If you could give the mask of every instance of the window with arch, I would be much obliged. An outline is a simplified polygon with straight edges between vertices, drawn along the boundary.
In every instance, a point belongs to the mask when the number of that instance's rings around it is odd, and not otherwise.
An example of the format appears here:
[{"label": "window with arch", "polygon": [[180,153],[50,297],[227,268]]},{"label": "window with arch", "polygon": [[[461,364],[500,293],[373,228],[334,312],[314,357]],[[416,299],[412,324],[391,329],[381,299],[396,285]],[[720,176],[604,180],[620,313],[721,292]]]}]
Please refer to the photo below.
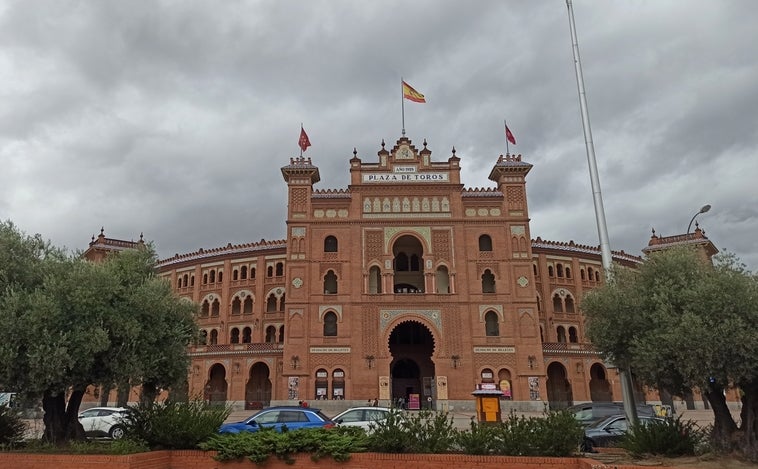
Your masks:
[{"label": "window with arch", "polygon": [[580,269],[580,278],[581,280],[585,280],[585,271],[584,269]]},{"label": "window with arch", "polygon": [[267,277],[269,277],[269,278],[273,277],[274,271],[274,270],[273,266],[268,266],[267,269]]},{"label": "window with arch", "polygon": [[217,276],[217,283],[221,283],[223,280],[223,271],[221,270],[219,270]]},{"label": "window with arch", "polygon": [[237,315],[241,314],[241,307],[242,303],[239,297],[235,297],[232,301],[231,310],[231,314],[233,315]]},{"label": "window with arch", "polygon": [[208,284],[208,275],[209,274],[205,273],[202,278],[202,283],[203,285]]},{"label": "window with arch", "polygon": [[482,283],[482,293],[495,293],[495,277],[493,273],[492,273],[490,269],[486,269],[482,275],[481,279]]},{"label": "window with arch", "polygon": [[330,311],[325,314],[323,318],[323,335],[326,337],[332,337],[337,336],[338,330],[337,322],[338,320],[337,315],[333,312]]},{"label": "window with arch", "polygon": [[484,234],[479,237],[478,241],[479,249],[480,252],[492,251],[493,249],[492,240],[490,236],[486,234]]},{"label": "window with arch", "polygon": [[557,329],[557,339],[559,343],[565,343],[567,342],[566,331],[564,327],[562,326],[558,326]]},{"label": "window with arch", "polygon": [[565,311],[568,313],[573,313],[575,312],[574,301],[573,297],[569,294],[567,294],[564,300],[565,304]]},{"label": "window with arch", "polygon": [[195,278],[194,273],[190,278],[190,285],[191,287],[195,285]]},{"label": "window with arch", "polygon": [[277,311],[277,300],[276,296],[272,293],[268,296],[266,306],[266,312],[273,312]]},{"label": "window with arch", "polygon": [[332,396],[334,400],[345,400],[345,372],[341,369],[338,368],[333,371],[332,376]]},{"label": "window with arch", "polygon": [[564,276],[563,265],[559,263],[556,266],[556,273],[557,277],[561,278]]},{"label": "window with arch", "polygon": [[216,281],[216,271],[212,269],[209,273],[209,283],[215,283]]},{"label": "window with arch", "polygon": [[239,271],[236,269],[235,268],[232,272],[232,279],[233,281],[237,281],[239,278]]},{"label": "window with arch", "polygon": [[442,265],[437,268],[435,279],[436,289],[436,293],[446,294],[450,293],[450,284],[449,273],[447,267]]},{"label": "window with arch", "polygon": [[336,237],[330,235],[325,238],[324,243],[324,252],[338,252],[338,242]]},{"label": "window with arch", "polygon": [[252,341],[252,330],[250,327],[246,327],[243,329],[242,336],[242,343],[251,343]]},{"label": "window with arch", "polygon": [[378,294],[382,293],[381,272],[379,266],[372,266],[369,270],[369,294]]},{"label": "window with arch", "polygon": [[210,304],[207,299],[205,300],[204,300],[201,306],[200,316],[203,317],[208,317],[209,315],[210,308]]},{"label": "window with arch", "polygon": [[284,294],[282,294],[279,304],[279,311],[284,311],[285,309],[285,301],[286,295]]},{"label": "window with arch", "polygon": [[246,280],[248,275],[248,270],[247,266],[241,266],[240,271],[240,277],[242,280]]},{"label": "window with arch", "polygon": [[329,270],[324,277],[323,287],[324,289],[324,294],[337,294],[338,292],[337,277],[333,270]]},{"label": "window with arch", "polygon": [[220,312],[220,302],[218,299],[214,299],[211,305],[211,316],[214,317],[218,317]]},{"label": "window with arch", "polygon": [[486,336],[499,336],[499,322],[497,313],[493,311],[489,311],[484,315],[485,323],[485,328]]},{"label": "window with arch", "polygon": [[200,331],[199,344],[202,345],[207,345],[208,341],[208,331],[204,329]]},{"label": "window with arch", "polygon": [[[183,281],[185,288],[188,284],[188,275],[186,274],[185,273],[183,277]],[[194,280],[194,275],[193,278]]]},{"label": "window with arch", "polygon": [[561,298],[559,294],[555,293],[553,297],[553,308],[554,312],[562,312],[564,311],[563,307],[563,303]]},{"label": "window with arch", "polygon": [[279,331],[278,342],[280,343],[284,343],[284,325],[280,325],[278,333]]},{"label": "window with arch", "polygon": [[554,278],[554,267],[552,265],[548,265],[548,276],[552,278],[553,276]]},{"label": "window with arch", "polygon": [[321,368],[316,371],[315,378],[315,400],[328,400],[328,379],[329,375],[326,369]]},{"label": "window with arch", "polygon": [[256,267],[255,269],[254,267],[250,269],[250,279],[255,279],[256,277]]},{"label": "window with arch", "polygon": [[279,277],[283,276],[283,271],[284,265],[282,262],[278,262],[276,265],[276,276]]},{"label": "window with arch", "polygon": [[571,272],[571,268],[567,266],[566,268],[565,266],[565,276],[567,279],[571,279],[572,277]]},{"label": "window with arch", "polygon": [[178,288],[182,288],[182,279],[180,276],[177,281],[177,284]]},{"label": "window with arch", "polygon": [[569,342],[572,343],[576,343],[578,342],[578,338],[577,329],[574,327],[569,327]]},{"label": "window with arch", "polygon": [[216,329],[212,329],[210,333],[210,336],[209,345],[214,345],[218,344],[218,332]]},{"label": "window with arch", "polygon": [[588,268],[587,271],[588,279],[589,281],[593,281],[594,279],[594,272],[592,268]]},{"label": "window with arch", "polygon": [[266,328],[265,338],[265,342],[268,343],[275,343],[276,341],[276,336],[277,334],[276,327],[272,325],[271,325]]},{"label": "window with arch", "polygon": [[247,315],[252,314],[253,310],[253,298],[249,295],[247,295],[244,300],[243,305],[243,314]]},{"label": "window with arch", "polygon": [[237,329],[236,327],[231,329],[230,338],[230,342],[231,344],[235,344],[239,343],[240,336],[240,332],[238,328]]}]

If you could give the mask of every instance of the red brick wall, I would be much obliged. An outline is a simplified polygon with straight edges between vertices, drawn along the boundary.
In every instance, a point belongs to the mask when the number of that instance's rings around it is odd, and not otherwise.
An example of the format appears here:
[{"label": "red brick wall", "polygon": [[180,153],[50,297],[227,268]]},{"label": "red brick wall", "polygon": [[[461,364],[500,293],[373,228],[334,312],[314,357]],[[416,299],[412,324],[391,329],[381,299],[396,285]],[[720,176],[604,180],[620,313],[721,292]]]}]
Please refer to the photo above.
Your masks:
[{"label": "red brick wall", "polygon": [[[328,458],[315,462],[311,460],[309,455],[297,455],[295,466],[300,469],[325,469],[337,466],[344,469],[405,469],[412,467],[419,469],[435,469],[448,466],[470,469],[608,469],[642,469],[642,466],[607,466],[592,459],[580,458],[571,458],[487,456],[424,454],[399,454],[359,453],[353,455],[349,461],[339,464]],[[197,451],[157,451],[124,456],[0,453],[0,467],[12,469],[93,469],[97,468],[120,469],[250,469],[258,467],[248,460],[225,462],[216,461],[211,457],[216,453]],[[272,456],[263,467],[267,469],[287,469],[294,467]]]}]

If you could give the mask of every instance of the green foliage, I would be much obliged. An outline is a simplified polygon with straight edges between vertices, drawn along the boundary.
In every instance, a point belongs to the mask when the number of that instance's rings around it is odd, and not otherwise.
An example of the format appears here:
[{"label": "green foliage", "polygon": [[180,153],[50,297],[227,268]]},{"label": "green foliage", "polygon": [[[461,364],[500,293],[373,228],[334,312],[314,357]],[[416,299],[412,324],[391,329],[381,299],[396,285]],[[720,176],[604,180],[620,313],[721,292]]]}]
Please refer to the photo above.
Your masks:
[{"label": "green foliage", "polygon": [[290,464],[294,463],[293,455],[300,453],[311,453],[311,459],[316,460],[328,457],[338,462],[347,461],[352,453],[365,451],[366,433],[361,428],[338,427],[330,429],[303,429],[279,433],[271,429],[264,429],[254,433],[246,432],[235,434],[228,434],[216,435],[199,446],[204,450],[214,450],[218,452],[216,459],[222,461],[237,460],[246,458],[257,464],[264,464],[272,454]]},{"label": "green foliage", "polygon": [[575,453],[583,434],[583,430],[581,424],[575,420],[571,414],[565,411],[558,412],[547,412],[544,417],[525,417],[511,413],[505,421],[495,426],[492,436],[497,443],[493,443],[493,454],[517,456],[568,456]]},{"label": "green foliage", "polygon": [[26,427],[19,414],[15,410],[4,405],[0,406],[0,448],[13,448],[19,445],[23,440],[24,434]]},{"label": "green foliage", "polygon": [[52,454],[99,454],[122,455],[146,452],[150,449],[142,442],[134,440],[122,439],[117,440],[76,441],[72,441],[65,445],[56,445],[40,440],[27,440],[19,450],[29,453]]},{"label": "green foliage", "polygon": [[221,425],[229,415],[230,409],[226,407],[210,406],[201,400],[186,402],[165,402],[161,403],[149,402],[130,407],[130,411],[125,418],[124,424],[126,438],[143,442],[152,449],[196,449],[200,443],[214,436]]},{"label": "green foliage", "polygon": [[646,454],[662,455],[668,457],[675,457],[695,454],[696,450],[707,440],[707,430],[701,429],[692,421],[682,421],[680,417],[676,419],[668,419],[660,421],[653,421],[645,425],[635,425],[618,445],[636,457]]},{"label": "green foliage", "polygon": [[367,438],[368,448],[372,451],[390,453],[442,453],[449,452],[455,445],[457,434],[451,415],[442,412],[420,411],[421,412],[404,414],[392,412],[386,420],[376,422]]},{"label": "green foliage", "polygon": [[455,447],[465,454],[480,455],[489,455],[497,453],[496,449],[499,444],[495,436],[497,431],[497,426],[490,424],[477,422],[472,419],[469,431],[459,431],[456,436],[455,441]]}]

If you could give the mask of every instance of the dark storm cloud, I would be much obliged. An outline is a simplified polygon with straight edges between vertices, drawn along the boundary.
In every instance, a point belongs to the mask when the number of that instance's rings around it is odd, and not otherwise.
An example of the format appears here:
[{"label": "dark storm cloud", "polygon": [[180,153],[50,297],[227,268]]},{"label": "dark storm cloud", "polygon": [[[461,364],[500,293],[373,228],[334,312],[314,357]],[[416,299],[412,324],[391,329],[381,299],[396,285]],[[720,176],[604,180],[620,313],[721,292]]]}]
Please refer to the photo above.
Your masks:
[{"label": "dark storm cloud", "polygon": [[[418,148],[425,138],[435,159],[447,160],[455,146],[466,187],[491,187],[486,175],[505,148],[503,118],[516,135],[518,145],[510,148],[535,166],[527,179],[533,237],[598,245],[565,2],[480,1],[473,3],[451,1],[243,1],[216,2],[16,1],[0,5],[0,79],[3,83],[0,117],[0,217],[72,249],[82,249],[102,225],[109,237],[154,240],[161,256],[238,243],[285,238],[286,190],[279,169],[300,153],[296,143],[302,121],[314,145],[305,153],[321,168],[321,188],[345,188],[354,147],[363,161],[374,161],[383,139],[390,148],[401,134],[400,76],[427,96],[427,104],[405,103],[405,128]],[[612,248],[638,254],[654,229],[663,236],[684,232],[691,216],[706,202],[714,208],[697,219],[718,247],[734,252],[753,269],[758,268],[758,199],[752,179],[758,174],[757,55],[758,30],[754,26],[758,5],[750,1],[575,1],[576,20],[594,140]]]}]

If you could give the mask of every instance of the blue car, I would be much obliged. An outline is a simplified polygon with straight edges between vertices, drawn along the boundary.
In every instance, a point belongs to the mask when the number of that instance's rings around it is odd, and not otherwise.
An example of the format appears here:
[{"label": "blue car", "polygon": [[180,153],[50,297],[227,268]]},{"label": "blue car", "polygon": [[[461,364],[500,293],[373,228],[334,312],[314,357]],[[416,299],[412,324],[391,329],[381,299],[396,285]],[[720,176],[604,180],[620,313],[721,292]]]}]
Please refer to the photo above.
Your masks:
[{"label": "blue car", "polygon": [[283,426],[290,430],[295,430],[305,428],[330,428],[335,426],[334,422],[326,416],[318,409],[296,406],[276,406],[262,410],[245,420],[240,422],[223,424],[219,429],[219,433],[227,433],[256,432],[265,428],[271,428],[279,432],[283,431]]}]

